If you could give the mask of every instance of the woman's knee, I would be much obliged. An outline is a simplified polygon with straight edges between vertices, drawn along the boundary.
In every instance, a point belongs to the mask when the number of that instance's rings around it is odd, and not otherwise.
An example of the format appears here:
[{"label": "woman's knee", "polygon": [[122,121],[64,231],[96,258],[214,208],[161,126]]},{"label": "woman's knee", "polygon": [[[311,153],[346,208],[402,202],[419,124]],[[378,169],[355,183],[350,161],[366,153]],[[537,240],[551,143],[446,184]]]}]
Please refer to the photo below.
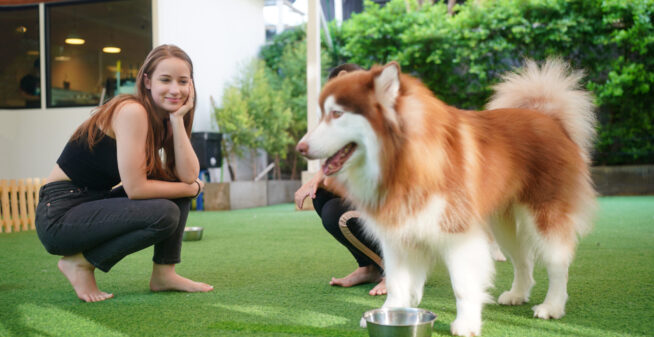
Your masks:
[{"label": "woman's knee", "polygon": [[170,200],[164,199],[159,199],[155,200],[151,200],[156,204],[152,206],[152,211],[156,213],[156,217],[152,224],[152,227],[167,233],[172,233],[176,229],[179,224],[180,216],[180,207],[174,202]]}]

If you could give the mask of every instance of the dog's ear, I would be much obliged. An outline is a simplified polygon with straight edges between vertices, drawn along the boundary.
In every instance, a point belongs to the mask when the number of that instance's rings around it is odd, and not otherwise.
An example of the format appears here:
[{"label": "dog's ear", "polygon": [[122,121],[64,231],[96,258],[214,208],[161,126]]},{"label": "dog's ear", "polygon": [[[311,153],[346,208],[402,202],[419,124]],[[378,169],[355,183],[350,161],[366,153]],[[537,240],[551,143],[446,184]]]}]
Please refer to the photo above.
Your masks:
[{"label": "dog's ear", "polygon": [[375,93],[377,99],[385,109],[385,117],[393,122],[397,122],[397,120],[394,107],[399,94],[400,84],[400,67],[398,63],[393,61],[385,65],[379,75],[375,77],[374,81]]},{"label": "dog's ear", "polygon": [[336,77],[339,77],[346,74],[347,73],[349,72],[346,70],[340,70]]},{"label": "dog's ear", "polygon": [[399,74],[400,76],[400,65],[394,61],[385,65],[379,75],[374,79],[375,93],[379,102],[387,108],[393,108],[394,105],[399,93],[400,83]]}]

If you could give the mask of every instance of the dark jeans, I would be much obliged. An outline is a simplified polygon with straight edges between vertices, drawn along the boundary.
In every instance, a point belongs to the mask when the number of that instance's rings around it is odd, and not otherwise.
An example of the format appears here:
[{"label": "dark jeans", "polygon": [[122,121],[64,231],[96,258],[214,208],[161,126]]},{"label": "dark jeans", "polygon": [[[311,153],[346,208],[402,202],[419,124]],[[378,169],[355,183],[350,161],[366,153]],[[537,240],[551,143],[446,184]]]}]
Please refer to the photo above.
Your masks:
[{"label": "dark jeans", "polygon": [[[374,261],[364,254],[351,243],[343,234],[339,227],[339,220],[342,215],[348,211],[354,210],[353,208],[346,204],[342,198],[324,189],[320,188],[316,192],[316,196],[313,200],[314,208],[320,217],[324,227],[333,237],[348,249],[355,259],[360,267],[374,265],[381,269]],[[352,217],[346,223],[348,228],[353,235],[364,245],[378,255],[381,256],[380,250],[377,243],[364,233],[363,224],[357,217]]]},{"label": "dark jeans", "polygon": [[180,262],[182,237],[190,208],[191,198],[184,198],[172,200],[160,199],[130,200],[121,187],[110,191],[101,191],[78,187],[69,181],[59,181],[44,185],[39,192],[39,202],[36,212],[36,227],[39,238],[49,253],[56,255],[73,255],[81,252],[88,261],[100,270],[107,272],[124,257],[154,244],[153,262],[159,264],[175,264]]}]

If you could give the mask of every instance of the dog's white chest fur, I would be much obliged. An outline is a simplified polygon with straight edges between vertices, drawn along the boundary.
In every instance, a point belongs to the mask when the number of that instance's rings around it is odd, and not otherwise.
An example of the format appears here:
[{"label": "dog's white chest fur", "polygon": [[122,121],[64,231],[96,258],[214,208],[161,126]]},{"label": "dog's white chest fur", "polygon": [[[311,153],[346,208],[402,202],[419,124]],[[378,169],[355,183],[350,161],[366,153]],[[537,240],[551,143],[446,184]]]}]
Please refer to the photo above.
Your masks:
[{"label": "dog's white chest fur", "polygon": [[367,214],[366,217],[371,221],[366,221],[366,226],[373,236],[386,238],[400,247],[427,247],[432,246],[434,242],[438,240],[442,237],[441,222],[443,221],[447,203],[445,199],[439,195],[433,195],[422,209],[411,214],[406,210],[407,215],[401,218],[401,223],[391,224],[377,222],[375,218]]}]

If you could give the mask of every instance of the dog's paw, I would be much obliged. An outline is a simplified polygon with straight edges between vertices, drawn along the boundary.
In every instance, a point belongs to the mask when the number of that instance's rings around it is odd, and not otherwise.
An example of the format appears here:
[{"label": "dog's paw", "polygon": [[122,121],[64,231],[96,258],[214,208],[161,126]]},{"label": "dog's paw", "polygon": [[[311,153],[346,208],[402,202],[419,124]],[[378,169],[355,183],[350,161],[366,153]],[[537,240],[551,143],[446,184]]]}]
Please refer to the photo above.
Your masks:
[{"label": "dog's paw", "polygon": [[565,315],[564,307],[545,303],[537,305],[532,308],[534,312],[534,316],[543,319],[559,319]]},{"label": "dog's paw", "polygon": [[457,319],[451,323],[451,334],[455,336],[463,336],[467,337],[472,336],[481,336],[481,322],[473,322],[462,319]]},{"label": "dog's paw", "polygon": [[525,296],[521,294],[516,293],[509,291],[507,291],[500,295],[498,299],[498,303],[504,305],[520,305],[524,303],[528,302],[528,297]]},{"label": "dog's paw", "polygon": [[366,320],[362,317],[360,320],[359,324],[361,328],[365,328],[367,327]]}]

